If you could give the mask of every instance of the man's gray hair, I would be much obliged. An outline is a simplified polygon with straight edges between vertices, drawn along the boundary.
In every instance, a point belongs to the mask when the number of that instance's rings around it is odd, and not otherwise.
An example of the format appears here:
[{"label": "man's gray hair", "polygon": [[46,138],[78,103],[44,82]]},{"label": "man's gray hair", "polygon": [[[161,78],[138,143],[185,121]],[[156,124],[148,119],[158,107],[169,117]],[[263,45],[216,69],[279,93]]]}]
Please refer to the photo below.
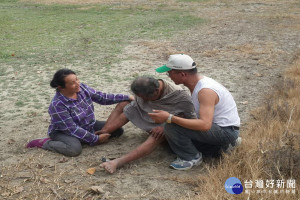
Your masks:
[{"label": "man's gray hair", "polygon": [[151,77],[141,76],[142,77],[138,77],[132,82],[131,87],[132,92],[136,95],[141,95],[145,97],[151,97],[153,96],[155,91],[159,88],[159,83],[157,79]]}]

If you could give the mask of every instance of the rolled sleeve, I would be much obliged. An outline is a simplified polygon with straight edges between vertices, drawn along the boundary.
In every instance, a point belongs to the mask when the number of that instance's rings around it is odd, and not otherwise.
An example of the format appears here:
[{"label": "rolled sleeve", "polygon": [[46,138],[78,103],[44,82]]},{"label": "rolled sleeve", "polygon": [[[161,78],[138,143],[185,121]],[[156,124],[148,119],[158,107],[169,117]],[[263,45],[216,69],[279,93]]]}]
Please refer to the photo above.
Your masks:
[{"label": "rolled sleeve", "polygon": [[128,95],[120,94],[116,94],[104,93],[100,91],[97,91],[92,88],[88,86],[83,84],[85,90],[90,94],[92,101],[93,101],[99,104],[104,105],[109,105],[114,104],[125,101],[129,101],[129,97]]}]

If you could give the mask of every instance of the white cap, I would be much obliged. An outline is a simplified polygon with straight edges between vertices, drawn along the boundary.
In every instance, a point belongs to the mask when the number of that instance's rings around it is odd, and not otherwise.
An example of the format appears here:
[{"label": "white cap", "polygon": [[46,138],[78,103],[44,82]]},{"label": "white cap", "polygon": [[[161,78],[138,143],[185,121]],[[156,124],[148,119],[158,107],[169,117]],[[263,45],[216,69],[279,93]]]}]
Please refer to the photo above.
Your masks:
[{"label": "white cap", "polygon": [[155,70],[159,73],[167,72],[173,69],[178,70],[187,70],[192,69],[196,67],[196,65],[192,58],[190,56],[183,54],[175,54],[169,56],[167,64],[160,67]]}]

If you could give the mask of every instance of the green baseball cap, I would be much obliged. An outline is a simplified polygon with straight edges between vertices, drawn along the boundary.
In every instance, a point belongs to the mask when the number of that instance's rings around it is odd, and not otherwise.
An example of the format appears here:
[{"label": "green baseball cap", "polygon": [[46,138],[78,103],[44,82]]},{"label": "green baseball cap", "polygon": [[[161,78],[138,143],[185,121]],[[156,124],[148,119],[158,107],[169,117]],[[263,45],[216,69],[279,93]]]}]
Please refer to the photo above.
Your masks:
[{"label": "green baseball cap", "polygon": [[166,72],[172,70],[171,68],[167,67],[167,65],[164,65],[156,69],[156,72],[161,73]]}]

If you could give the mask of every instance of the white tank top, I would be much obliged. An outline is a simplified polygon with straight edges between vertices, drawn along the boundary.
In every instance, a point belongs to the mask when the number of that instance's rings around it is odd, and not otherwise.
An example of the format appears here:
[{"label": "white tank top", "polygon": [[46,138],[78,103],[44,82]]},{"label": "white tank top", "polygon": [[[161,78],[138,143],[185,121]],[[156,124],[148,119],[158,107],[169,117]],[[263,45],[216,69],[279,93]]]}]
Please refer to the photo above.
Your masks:
[{"label": "white tank top", "polygon": [[206,88],[210,89],[216,92],[219,98],[219,102],[215,105],[214,113],[213,122],[214,123],[222,127],[232,126],[236,126],[239,127],[240,125],[240,119],[238,113],[236,104],[230,92],[222,85],[216,81],[208,77],[203,76],[203,78],[199,80],[195,87],[192,95],[192,99],[198,119],[199,117],[199,109],[200,105],[198,99],[198,93],[199,93],[201,89]]}]

